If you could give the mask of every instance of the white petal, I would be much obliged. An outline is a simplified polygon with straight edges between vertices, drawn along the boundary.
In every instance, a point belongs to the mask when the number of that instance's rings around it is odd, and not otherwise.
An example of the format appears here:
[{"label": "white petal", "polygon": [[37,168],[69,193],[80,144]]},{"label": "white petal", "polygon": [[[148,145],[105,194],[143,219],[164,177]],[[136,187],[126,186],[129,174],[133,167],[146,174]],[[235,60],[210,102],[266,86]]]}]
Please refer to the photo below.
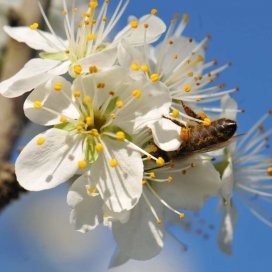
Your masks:
[{"label": "white petal", "polygon": [[[174,167],[171,169],[154,171],[156,174],[157,178],[167,178],[168,176],[172,176],[173,180],[171,183],[166,182],[162,183],[158,183],[154,184],[156,190],[161,197],[169,204],[173,207],[178,210],[182,209],[187,210],[197,210],[203,207],[205,200],[210,196],[218,194],[220,183],[220,175],[215,169],[212,163],[206,160],[202,160],[198,155],[178,162],[174,162]],[[192,165],[190,164],[195,163],[196,166],[193,168],[189,168],[186,172],[186,174],[182,174],[182,168]]]},{"label": "white petal", "polygon": [[66,72],[63,68],[63,64],[59,61],[43,59],[33,59],[26,63],[26,64],[19,72],[12,77],[0,83],[0,93],[7,97],[16,97],[21,95],[29,91],[53,77],[54,74],[62,74]]},{"label": "white petal", "polygon": [[54,36],[50,33],[40,30],[33,30],[29,28],[31,27],[14,27],[4,26],[4,29],[7,34],[14,39],[19,42],[21,42],[25,43],[30,47],[36,50],[41,50],[47,52],[54,52],[63,51],[67,48],[64,47],[65,42],[59,37]]},{"label": "white petal", "polygon": [[[53,188],[67,181],[75,174],[78,169],[78,162],[84,159],[84,151],[82,145],[82,138],[78,136],[74,136],[63,130],[55,129],[53,128],[33,138],[27,145],[20,154],[15,165],[16,176],[21,186],[27,190],[34,191],[38,191]],[[45,142],[41,145],[36,144],[39,138],[44,138]]]},{"label": "white petal", "polygon": [[[125,224],[114,222],[112,228],[114,237],[117,243],[121,253],[124,254],[130,258],[138,260],[147,260],[157,255],[161,250],[163,246],[163,242],[164,234],[163,224],[157,224],[155,219],[145,201],[142,197],[141,199],[135,208],[131,212],[130,220]],[[158,215],[161,216],[161,207],[156,206],[157,202],[152,203],[152,205],[155,209]]]},{"label": "white petal", "polygon": [[[155,16],[150,15],[146,15],[142,17],[141,17],[138,22],[138,26],[135,30],[129,25],[116,35],[115,41],[119,40],[124,39],[130,44],[136,46],[154,42],[159,39],[161,35],[165,32],[166,28],[166,26],[163,21],[159,18]],[[146,24],[150,25],[148,29],[145,28],[145,24]]]},{"label": "white petal", "polygon": [[230,158],[228,161],[228,164],[223,173],[222,177],[222,181],[221,185],[220,192],[223,198],[228,202],[229,202],[232,196],[233,187],[234,183],[233,168],[232,160]]},{"label": "white petal", "polygon": [[[123,211],[132,209],[137,203],[141,195],[142,191],[143,165],[141,155],[137,152],[131,149],[128,143],[115,140],[112,140],[107,137],[103,139],[104,145],[104,151],[100,153],[97,160],[91,167],[92,178],[97,181],[100,194],[108,208],[114,212],[118,213]],[[108,162],[114,158],[118,163],[118,167],[111,167]]]},{"label": "white petal", "polygon": [[70,223],[74,225],[75,229],[83,233],[85,233],[96,228],[99,224],[103,222],[103,215],[102,210],[103,202],[100,196],[92,196],[87,193],[88,186],[91,186],[91,180],[88,172],[78,178],[73,184],[70,189],[67,196],[67,203],[72,209],[70,216]]},{"label": "white petal", "polygon": [[153,138],[156,145],[161,149],[165,151],[173,151],[177,150],[180,146],[182,142],[180,137],[181,131],[181,127],[177,125],[170,120],[163,118],[162,117],[159,121],[149,127],[152,129]]},{"label": "white petal", "polygon": [[89,72],[89,67],[91,66],[95,66],[97,67],[99,71],[108,69],[112,67],[115,63],[117,58],[117,48],[108,48],[110,49],[101,50],[103,51],[91,55],[78,61],[75,65],[81,65],[83,69],[83,71],[88,72]]},{"label": "white petal", "polygon": [[232,119],[230,120],[235,120],[237,119],[237,115],[238,105],[236,101],[229,95],[225,95],[221,100],[221,105],[222,111],[221,116],[227,118]]},{"label": "white petal", "polygon": [[232,244],[234,236],[234,231],[238,218],[238,213],[236,208],[232,202],[232,206],[225,207],[225,211],[224,216],[221,223],[220,231],[218,235],[217,241],[219,247],[225,254],[230,255],[232,254]]},{"label": "white petal", "polygon": [[114,124],[121,127],[129,133],[134,134],[138,133],[140,130],[160,120],[163,115],[169,113],[169,108],[171,104],[171,100],[169,92],[167,88],[164,84],[158,83],[149,83],[139,82],[131,86],[125,91],[120,94],[121,100],[125,96],[131,95],[133,90],[141,90],[142,95],[134,100],[128,107],[124,107],[117,116],[113,123]]},{"label": "white petal", "polygon": [[[29,95],[24,104],[24,108],[25,114],[30,120],[36,123],[43,125],[52,125],[60,123],[60,117],[63,116],[68,117],[72,119],[78,119],[80,115],[78,111],[72,102],[72,95],[71,86],[70,82],[59,76],[55,76],[54,78],[38,87]],[[42,101],[42,107],[38,109],[34,108],[33,105],[35,101]],[[54,86],[57,82],[62,84],[62,88],[59,92],[54,90]]]}]

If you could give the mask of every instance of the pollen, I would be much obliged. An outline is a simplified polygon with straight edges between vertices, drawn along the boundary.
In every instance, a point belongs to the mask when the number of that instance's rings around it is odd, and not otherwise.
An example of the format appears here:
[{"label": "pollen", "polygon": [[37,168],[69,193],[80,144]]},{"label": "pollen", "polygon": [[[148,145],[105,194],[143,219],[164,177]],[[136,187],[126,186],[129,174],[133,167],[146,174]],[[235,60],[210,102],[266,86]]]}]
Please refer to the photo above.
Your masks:
[{"label": "pollen", "polygon": [[207,126],[211,125],[211,120],[209,118],[205,118],[203,121],[203,123],[206,127]]},{"label": "pollen", "polygon": [[189,19],[189,15],[188,14],[184,14],[183,17],[183,19],[184,23],[188,23]]},{"label": "pollen", "polygon": [[152,74],[150,77],[150,78],[152,82],[156,82],[160,80],[160,75],[158,74]]},{"label": "pollen", "polygon": [[87,166],[87,162],[84,160],[82,160],[78,162],[78,168],[81,169],[85,169]]},{"label": "pollen", "polygon": [[142,71],[146,72],[147,73],[150,71],[149,66],[147,64],[143,64],[141,67]]},{"label": "pollen", "polygon": [[137,98],[139,98],[141,95],[142,94],[140,90],[134,90],[132,93],[133,96]]},{"label": "pollen", "polygon": [[97,0],[93,0],[88,4],[89,8],[94,9],[96,9],[98,7],[98,3]]},{"label": "pollen", "polygon": [[163,222],[159,219],[157,219],[156,223],[159,225],[163,224],[161,223]]},{"label": "pollen", "polygon": [[165,160],[161,157],[159,157],[156,161],[157,166],[161,167],[164,166],[165,162]]},{"label": "pollen", "polygon": [[110,166],[113,167],[113,168],[118,166],[118,164],[117,160],[113,159],[109,161]]},{"label": "pollen", "polygon": [[97,129],[92,129],[90,133],[93,137],[98,137],[99,135],[99,133]]},{"label": "pollen", "polygon": [[185,214],[184,213],[180,213],[179,215],[180,219],[184,219],[185,218]]},{"label": "pollen", "polygon": [[89,73],[92,74],[97,73],[98,72],[98,68],[95,66],[90,66],[89,69]]},{"label": "pollen", "polygon": [[116,134],[116,138],[121,141],[125,140],[125,133],[122,131],[118,131]]},{"label": "pollen", "polygon": [[200,55],[198,57],[198,61],[201,62],[205,60],[204,56]]},{"label": "pollen", "polygon": [[154,178],[152,179],[156,178],[156,176],[155,172],[150,172],[149,174],[150,178]]},{"label": "pollen", "polygon": [[38,138],[36,142],[38,146],[39,145],[43,145],[45,141],[45,138],[41,137],[39,138]]},{"label": "pollen", "polygon": [[97,84],[97,88],[100,89],[101,89],[105,88],[106,84],[102,82],[101,82]]},{"label": "pollen", "polygon": [[168,179],[168,183],[171,183],[173,181],[173,177],[172,176],[168,176],[167,181]]},{"label": "pollen", "polygon": [[149,148],[149,152],[152,153],[157,152],[158,149],[156,145],[150,145]]},{"label": "pollen", "polygon": [[62,87],[62,83],[55,83],[54,86],[54,90],[57,91],[61,91]]},{"label": "pollen", "polygon": [[183,87],[183,90],[186,92],[190,92],[192,89],[191,85],[187,84]]},{"label": "pollen", "polygon": [[134,29],[138,28],[138,21],[132,21],[130,24],[131,28],[135,28]]},{"label": "pollen", "polygon": [[116,102],[116,107],[119,108],[119,109],[123,107],[123,101],[119,100]]},{"label": "pollen", "polygon": [[102,152],[104,148],[103,144],[99,143],[97,144],[96,144],[95,148],[97,152]]},{"label": "pollen", "polygon": [[34,23],[30,25],[30,29],[34,30],[39,28],[39,24],[38,23]]},{"label": "pollen", "polygon": [[85,96],[84,98],[84,102],[87,104],[91,102],[91,100],[92,100],[90,96]]},{"label": "pollen", "polygon": [[40,109],[42,106],[42,102],[40,101],[36,101],[33,103],[33,107],[36,109]]},{"label": "pollen", "polygon": [[82,69],[81,65],[75,65],[74,68],[74,72],[78,75],[80,75],[82,73]]},{"label": "pollen", "polygon": [[193,77],[194,75],[194,73],[193,72],[189,72],[188,75],[188,77]]},{"label": "pollen", "polygon": [[86,124],[89,126],[92,126],[93,124],[93,118],[91,117],[86,117],[85,122],[86,120]]},{"label": "pollen", "polygon": [[89,41],[92,41],[96,39],[96,34],[89,34],[87,37],[88,42]]},{"label": "pollen", "polygon": [[73,95],[75,96],[73,97],[80,97],[81,96],[81,92],[79,91],[74,91]]},{"label": "pollen", "polygon": [[180,111],[176,109],[174,109],[171,114],[173,118],[177,118],[180,114]]},{"label": "pollen", "polygon": [[272,176],[272,167],[269,167],[267,170],[268,175],[271,176]]},{"label": "pollen", "polygon": [[97,191],[96,187],[88,187],[87,189],[87,193],[88,195],[92,195],[97,193]]},{"label": "pollen", "polygon": [[152,15],[157,15],[158,11],[157,9],[152,9],[151,12]]},{"label": "pollen", "polygon": [[204,119],[207,118],[207,115],[203,112],[201,112],[197,114],[197,118],[202,120],[206,120]]},{"label": "pollen", "polygon": [[140,70],[140,66],[138,64],[134,63],[131,65],[131,69],[134,71],[139,71]]},{"label": "pollen", "polygon": [[67,118],[65,116],[61,116],[60,119],[59,119],[61,123],[67,123]]}]

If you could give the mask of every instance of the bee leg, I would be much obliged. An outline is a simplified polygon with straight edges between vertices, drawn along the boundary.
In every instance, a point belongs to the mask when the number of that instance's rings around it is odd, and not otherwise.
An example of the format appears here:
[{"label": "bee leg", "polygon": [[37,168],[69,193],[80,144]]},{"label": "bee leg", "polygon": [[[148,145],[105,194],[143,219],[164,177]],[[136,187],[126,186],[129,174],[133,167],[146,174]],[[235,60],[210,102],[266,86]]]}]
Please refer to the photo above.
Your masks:
[{"label": "bee leg", "polygon": [[195,112],[188,106],[182,101],[181,100],[181,104],[184,110],[187,115],[196,119],[203,120],[207,118],[207,115],[203,112],[195,113],[197,112]]}]

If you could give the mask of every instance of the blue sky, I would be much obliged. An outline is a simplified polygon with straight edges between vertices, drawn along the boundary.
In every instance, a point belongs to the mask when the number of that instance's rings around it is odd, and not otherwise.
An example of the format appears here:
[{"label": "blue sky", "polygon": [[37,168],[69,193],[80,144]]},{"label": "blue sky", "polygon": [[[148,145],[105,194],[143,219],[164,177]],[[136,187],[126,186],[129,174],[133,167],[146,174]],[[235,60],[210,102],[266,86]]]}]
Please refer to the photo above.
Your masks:
[{"label": "blue sky", "polygon": [[[239,115],[239,132],[244,132],[266,111],[272,107],[272,18],[271,14],[272,2],[268,0],[230,0],[226,1],[210,0],[169,0],[165,1],[151,0],[131,0],[126,15],[134,14],[139,16],[153,8],[157,8],[161,17],[168,23],[175,13],[188,13],[190,17],[190,22],[184,34],[199,41],[208,33],[212,35],[207,53],[208,59],[217,59],[222,64],[229,61],[233,61],[233,66],[222,74],[220,79],[230,87],[240,86],[241,91],[234,96],[241,108],[245,109],[246,113]],[[236,230],[233,257],[225,256],[220,253],[216,245],[216,230],[212,230],[210,239],[206,241],[193,234],[177,231],[177,235],[190,247],[187,253],[182,253],[173,242],[166,249],[172,256],[167,259],[173,262],[168,271],[174,272],[181,271],[190,272],[185,267],[190,259],[193,263],[194,271],[201,272],[258,271],[270,271],[272,235],[272,230],[254,217],[242,204],[238,204],[239,214],[239,219]],[[15,204],[2,214],[0,220],[1,229],[0,234],[1,239],[0,256],[1,265],[5,265],[7,271],[30,271],[29,262],[33,264],[32,269],[41,265],[45,265],[45,271],[63,271],[54,263],[47,263],[34,252],[38,247],[41,252],[44,244],[34,245],[26,244],[22,234],[13,234],[22,231],[20,224],[26,220],[22,215],[17,221],[13,218],[25,212],[30,202],[26,196],[21,208]],[[218,227],[219,215],[215,211],[216,205],[212,200],[197,219],[202,218]],[[144,271],[149,271],[148,265],[137,264],[133,265]],[[35,242],[35,238],[31,235],[28,242]],[[65,202],[65,195],[62,191],[60,195]],[[168,256],[165,249],[162,256]],[[100,268],[96,271],[102,271],[106,268]],[[40,195],[35,197],[36,201]],[[129,267],[127,271],[132,271]]]}]

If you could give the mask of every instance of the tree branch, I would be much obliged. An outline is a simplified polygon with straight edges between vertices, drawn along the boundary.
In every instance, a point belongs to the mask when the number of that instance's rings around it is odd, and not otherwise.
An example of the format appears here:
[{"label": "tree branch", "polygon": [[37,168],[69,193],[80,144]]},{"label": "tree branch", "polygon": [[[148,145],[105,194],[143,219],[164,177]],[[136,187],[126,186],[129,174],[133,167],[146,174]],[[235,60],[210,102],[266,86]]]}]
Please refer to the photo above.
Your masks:
[{"label": "tree branch", "polygon": [[[25,119],[23,111],[23,103],[24,99],[23,97],[12,99],[8,99],[4,97],[0,96],[0,178],[0,210],[4,208],[12,199],[17,199],[20,193],[25,191],[19,185],[16,179],[14,168],[8,162],[16,140],[24,126],[25,122]],[[10,39],[6,47],[1,72],[1,81],[12,76],[20,70],[28,60],[34,56],[34,51],[25,45],[26,44],[19,43],[14,40]],[[40,11],[36,2],[33,6],[33,0],[24,0],[18,9],[11,8],[7,14],[9,23],[12,26],[29,25],[35,22],[41,23],[42,19]],[[41,4],[43,5],[45,12],[48,11],[50,4],[50,0],[41,0]]]}]

